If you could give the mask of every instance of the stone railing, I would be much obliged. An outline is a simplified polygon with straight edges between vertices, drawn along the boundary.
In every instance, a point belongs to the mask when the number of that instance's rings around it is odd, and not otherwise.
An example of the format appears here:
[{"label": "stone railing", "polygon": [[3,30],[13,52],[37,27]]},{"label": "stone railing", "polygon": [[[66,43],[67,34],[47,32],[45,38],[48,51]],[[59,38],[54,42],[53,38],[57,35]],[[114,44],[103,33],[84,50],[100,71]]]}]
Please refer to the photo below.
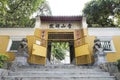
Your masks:
[{"label": "stone railing", "polygon": [[104,71],[107,72],[111,73],[110,74],[110,75],[115,76],[116,80],[120,80],[120,71],[118,70],[117,63],[115,62],[111,62],[113,63],[105,63],[98,66]]},{"label": "stone railing", "polygon": [[0,80],[2,80],[2,79],[4,76],[8,75],[9,71],[5,69],[0,69]]}]

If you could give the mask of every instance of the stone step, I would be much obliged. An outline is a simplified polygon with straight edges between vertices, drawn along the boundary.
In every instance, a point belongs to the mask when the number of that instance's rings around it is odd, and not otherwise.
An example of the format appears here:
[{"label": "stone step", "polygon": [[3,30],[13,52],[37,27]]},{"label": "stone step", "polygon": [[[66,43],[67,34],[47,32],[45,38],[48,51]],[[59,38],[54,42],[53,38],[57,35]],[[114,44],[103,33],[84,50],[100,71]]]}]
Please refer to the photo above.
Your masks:
[{"label": "stone step", "polygon": [[114,76],[110,76],[108,72],[104,72],[100,69],[98,67],[84,66],[67,65],[53,65],[41,66],[39,65],[35,66],[37,65],[33,65],[31,66],[24,66],[17,68],[18,69],[14,72],[11,71],[7,74],[9,75],[4,76],[3,79],[4,80],[115,80]]},{"label": "stone step", "polygon": [[87,69],[75,68],[70,68],[72,69],[66,68],[19,68],[16,70],[21,71],[62,71],[60,70],[65,71],[63,70],[69,71],[73,71],[71,70],[76,71],[101,71],[101,69],[97,68],[89,69],[85,68]]},{"label": "stone step", "polygon": [[79,73],[71,72],[72,73],[64,72],[36,72],[38,73],[34,72],[35,73],[31,72],[33,73],[23,72],[13,72],[9,73],[9,76],[42,76],[40,77],[45,76],[43,77],[47,76],[46,77],[50,76],[48,77],[52,76],[50,77],[63,76],[75,76],[73,77],[80,76],[94,77],[93,76],[101,77],[99,76],[104,77],[109,77],[110,76],[109,73],[104,73],[106,72],[101,73],[97,72],[93,73],[94,72],[90,73],[82,73],[84,72]]},{"label": "stone step", "polygon": [[[13,75],[14,78],[14,76],[17,77],[30,77],[28,76],[37,77],[111,77],[107,75],[87,75],[85,74],[86,75],[82,74],[84,75],[78,74],[54,74],[44,75],[46,74],[37,75],[31,74],[33,75],[29,74],[25,75],[24,73],[24,75],[23,74],[19,75]],[[11,74],[10,76],[12,77]]]},{"label": "stone step", "polygon": [[83,69],[88,68],[86,69],[91,68],[95,68],[92,66],[81,66],[69,65],[48,65],[44,66],[40,65],[31,65],[29,66],[23,66],[20,68],[25,68],[23,69],[28,68],[55,68],[53,69],[58,68],[79,68]]},{"label": "stone step", "polygon": [[107,72],[97,72],[91,71],[93,72],[82,71],[78,72],[80,71],[77,72],[71,71],[18,71],[14,72],[9,72],[9,74],[20,73],[27,73],[32,74],[30,73],[34,74],[32,73],[38,73],[38,74],[42,73],[49,74],[49,73],[54,74],[59,73],[63,74],[67,74],[68,73],[69,74],[70,73],[83,74],[110,74]]},{"label": "stone step", "polygon": [[31,76],[18,76],[20,77],[16,76],[6,76],[8,77],[3,77],[3,80],[115,80],[113,76],[109,77],[85,77],[87,76],[83,77],[85,76],[79,77],[72,77],[68,76],[70,77],[66,76],[62,77],[63,76],[57,77],[45,77],[33,76],[35,77]]}]

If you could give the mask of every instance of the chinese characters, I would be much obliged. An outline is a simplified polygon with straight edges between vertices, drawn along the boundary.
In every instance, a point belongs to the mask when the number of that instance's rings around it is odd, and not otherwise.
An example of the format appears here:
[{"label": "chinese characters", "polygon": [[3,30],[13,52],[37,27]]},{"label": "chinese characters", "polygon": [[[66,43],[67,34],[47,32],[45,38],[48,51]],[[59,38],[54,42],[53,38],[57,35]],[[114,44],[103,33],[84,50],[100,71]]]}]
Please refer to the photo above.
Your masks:
[{"label": "chinese characters", "polygon": [[55,24],[51,23],[50,25],[49,23],[49,28],[69,28],[69,30],[72,26],[72,24],[68,23],[70,24]]}]

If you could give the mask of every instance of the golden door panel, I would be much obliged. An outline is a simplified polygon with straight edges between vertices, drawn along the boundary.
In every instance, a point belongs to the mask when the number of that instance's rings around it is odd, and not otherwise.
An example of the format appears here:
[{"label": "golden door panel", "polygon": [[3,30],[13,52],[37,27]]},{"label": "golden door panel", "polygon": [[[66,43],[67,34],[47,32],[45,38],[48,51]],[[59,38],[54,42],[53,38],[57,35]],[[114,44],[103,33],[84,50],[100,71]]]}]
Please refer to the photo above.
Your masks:
[{"label": "golden door panel", "polygon": [[75,54],[76,62],[77,66],[79,64],[86,64],[91,62],[91,56],[90,58],[91,55],[89,49],[88,44],[86,44],[75,48]]},{"label": "golden door panel", "polygon": [[46,61],[46,58],[44,57],[33,55],[31,55],[29,62],[35,64],[41,64],[45,65]]},{"label": "golden door panel", "polygon": [[41,56],[42,57],[46,57],[46,48],[42,46],[35,44],[33,44],[33,46],[32,55]]},{"label": "golden door panel", "polygon": [[76,63],[77,65],[82,64],[90,64],[91,63],[91,59],[90,55],[86,55],[82,56],[76,57]]}]

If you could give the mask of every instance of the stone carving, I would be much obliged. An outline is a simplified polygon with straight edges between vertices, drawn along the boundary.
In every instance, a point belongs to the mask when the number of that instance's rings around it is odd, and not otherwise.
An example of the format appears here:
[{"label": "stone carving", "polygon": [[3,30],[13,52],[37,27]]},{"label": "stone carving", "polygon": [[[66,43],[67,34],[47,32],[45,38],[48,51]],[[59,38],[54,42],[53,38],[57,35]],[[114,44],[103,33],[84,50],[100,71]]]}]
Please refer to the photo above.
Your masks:
[{"label": "stone carving", "polygon": [[28,42],[26,38],[23,38],[18,49],[18,52],[16,56],[20,56],[28,58],[29,57],[28,52],[28,46],[27,42]]},{"label": "stone carving", "polygon": [[16,67],[25,66],[29,66],[29,64],[27,62],[27,58],[29,57],[28,52],[28,48],[27,39],[26,38],[22,39],[22,40],[18,49],[17,53],[14,55],[16,56],[14,61],[13,62],[11,69],[13,71],[14,71],[18,68]]},{"label": "stone carving", "polygon": [[94,42],[93,52],[94,52],[93,56],[95,61],[94,64],[95,66],[98,65],[105,63],[106,63],[106,53],[105,53],[103,48],[101,46],[100,40],[99,39],[95,39]]}]

